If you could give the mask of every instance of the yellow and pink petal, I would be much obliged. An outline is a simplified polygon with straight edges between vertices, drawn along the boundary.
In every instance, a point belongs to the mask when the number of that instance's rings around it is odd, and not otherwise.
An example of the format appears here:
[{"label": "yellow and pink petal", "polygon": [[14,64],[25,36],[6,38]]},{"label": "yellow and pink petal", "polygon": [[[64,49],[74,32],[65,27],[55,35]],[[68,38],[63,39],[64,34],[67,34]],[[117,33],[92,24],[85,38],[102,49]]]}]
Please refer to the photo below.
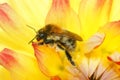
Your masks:
[{"label": "yellow and pink petal", "polygon": [[116,70],[117,74],[119,74],[120,76],[120,53],[118,52],[113,52],[112,54],[107,56],[108,60],[114,65],[114,70]]},{"label": "yellow and pink petal", "polygon": [[60,50],[60,52],[58,49],[58,52],[55,46],[53,47],[52,47],[48,45],[38,45],[37,43],[33,43],[33,47],[35,52],[35,55],[37,59],[39,66],[40,70],[47,76],[51,78],[51,80],[66,80],[73,79],[76,74],[72,73],[71,72],[67,70],[70,67],[74,69],[74,68],[67,59],[67,58],[64,51]]},{"label": "yellow and pink petal", "polygon": [[3,80],[12,80],[10,76],[10,74],[4,67],[0,65],[0,79]]},{"label": "yellow and pink petal", "polygon": [[45,19],[49,9],[51,5],[51,0],[31,0],[33,1],[27,0],[19,0],[21,1],[15,0],[9,0],[8,2],[13,9],[14,7],[14,9],[20,16],[27,24],[28,25],[29,25],[33,26],[38,29],[45,25]]},{"label": "yellow and pink petal", "polygon": [[120,51],[120,47],[119,49],[120,45],[119,43],[120,39],[120,30],[119,32],[120,28],[120,21],[114,21],[116,22],[111,22],[106,24],[106,25],[99,29],[99,32],[105,33],[106,36],[102,45],[100,46],[102,51],[109,53],[111,53],[115,51]]},{"label": "yellow and pink petal", "polygon": [[119,4],[120,2],[119,0],[112,0],[112,5],[110,15],[110,21],[116,21],[120,20],[120,14],[119,16],[120,10]]},{"label": "yellow and pink petal", "polygon": [[1,65],[7,69],[10,73],[12,79],[14,80],[18,79],[16,80],[24,80],[26,79],[31,80],[35,79],[36,80],[41,80],[39,79],[47,80],[47,78],[42,74],[41,73],[38,67],[37,62],[34,56],[33,58],[33,55],[29,55],[24,53],[25,52],[16,53],[16,52],[6,48],[4,50],[0,52],[0,65]]},{"label": "yellow and pink petal", "polygon": [[103,33],[98,33],[100,32],[97,33],[93,35],[87,40],[83,42],[81,46],[82,46],[81,49],[82,49],[82,53],[84,53],[84,54],[92,52],[93,50],[97,48],[103,43],[105,38],[105,34]]},{"label": "yellow and pink petal", "polygon": [[120,65],[120,53],[119,52],[115,52],[113,53],[107,57],[108,59],[109,60],[119,65]]},{"label": "yellow and pink petal", "polygon": [[[14,32],[16,28],[17,31],[19,29],[15,26],[15,22],[16,18],[15,20],[16,16],[15,14],[12,14],[16,12],[13,12],[12,8],[6,3],[2,3],[4,4],[0,4],[0,22],[1,26],[0,26],[4,31],[9,32],[11,32],[8,30],[13,30]],[[17,22],[16,21],[16,23],[17,23]],[[5,28],[5,26],[6,26],[6,27]]]},{"label": "yellow and pink petal", "polygon": [[[14,49],[21,50],[25,50],[30,53],[32,51],[32,47],[29,45],[28,44],[29,40],[33,38],[32,35],[34,35],[30,29],[29,31],[29,29],[26,25],[25,23],[24,25],[24,21],[22,22],[21,18],[19,16],[14,10],[14,9],[10,7],[7,3],[2,3],[4,4],[0,4],[0,26],[1,24],[0,29],[1,27],[0,31],[1,29],[0,34],[0,39],[1,37],[0,41],[1,45],[13,48]],[[29,34],[27,33],[31,33],[31,35]],[[25,46],[27,47],[24,47]]]},{"label": "yellow and pink petal", "polygon": [[40,69],[46,76],[56,76],[57,75],[64,70],[64,67],[61,60],[58,52],[55,52],[57,51],[53,48],[46,46],[48,45],[44,45],[42,46],[41,44],[41,46],[36,43],[33,43],[33,47],[35,52],[35,56],[36,56]]},{"label": "yellow and pink petal", "polygon": [[84,38],[87,39],[92,35],[97,32],[98,29],[102,26],[106,24],[109,20],[112,3],[112,0],[83,0],[80,2],[79,14],[82,30],[83,35],[84,33]]},{"label": "yellow and pink petal", "polygon": [[78,14],[79,7],[80,3],[82,0],[69,0],[70,2],[71,8],[75,10],[74,11]]},{"label": "yellow and pink petal", "polygon": [[104,59],[103,56],[100,62],[98,68],[97,66],[96,74],[96,78],[100,78],[102,80],[108,80],[112,79],[115,80],[119,80],[120,78],[119,74],[118,73],[115,69],[114,65],[109,62],[106,57]]},{"label": "yellow and pink petal", "polygon": [[70,31],[78,34],[79,36],[81,33],[80,24],[78,15],[77,15],[73,9],[71,8],[69,0],[52,0],[52,5],[47,15],[46,20],[46,24],[53,24],[57,25],[62,28],[66,29]]},{"label": "yellow and pink petal", "polygon": [[[104,54],[103,56],[100,51],[93,51],[89,57],[85,56],[81,56],[84,58],[80,58],[79,62],[79,66],[77,67],[78,71],[80,71],[78,74],[82,73],[83,76],[83,79],[86,80],[94,80],[92,79],[99,80],[97,79],[104,80],[108,80],[113,79],[118,80],[120,79],[119,72],[118,73],[119,68],[115,67],[107,58]],[[78,78],[81,78],[82,76],[78,76]]]}]

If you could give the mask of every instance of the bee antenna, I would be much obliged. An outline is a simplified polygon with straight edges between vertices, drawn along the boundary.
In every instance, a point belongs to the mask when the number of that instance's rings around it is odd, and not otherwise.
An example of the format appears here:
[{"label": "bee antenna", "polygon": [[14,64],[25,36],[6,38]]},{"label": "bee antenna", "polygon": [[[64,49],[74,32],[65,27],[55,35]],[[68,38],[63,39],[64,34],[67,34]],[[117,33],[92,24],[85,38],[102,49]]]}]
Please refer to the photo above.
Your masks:
[{"label": "bee antenna", "polygon": [[[37,33],[36,29],[31,26],[27,25],[25,25],[35,31]],[[28,42],[29,45],[31,42],[33,42],[33,41],[36,37],[36,35],[33,39]]]},{"label": "bee antenna", "polygon": [[29,45],[31,42],[33,42],[33,41],[36,37],[36,35],[33,39],[28,42]]},{"label": "bee antenna", "polygon": [[27,25],[25,25],[35,31],[37,33],[36,29],[31,26]]}]

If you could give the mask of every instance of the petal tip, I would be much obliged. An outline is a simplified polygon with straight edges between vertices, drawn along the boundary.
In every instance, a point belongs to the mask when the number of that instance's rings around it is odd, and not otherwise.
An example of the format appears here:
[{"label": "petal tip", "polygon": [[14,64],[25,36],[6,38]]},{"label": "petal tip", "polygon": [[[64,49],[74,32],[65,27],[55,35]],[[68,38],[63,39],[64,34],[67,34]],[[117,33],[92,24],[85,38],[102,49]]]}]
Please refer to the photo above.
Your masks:
[{"label": "petal tip", "polygon": [[0,52],[0,64],[4,66],[4,67],[8,67],[12,66],[13,63],[16,62],[16,61],[13,55],[11,54],[15,53],[11,50],[6,48],[4,49]]}]

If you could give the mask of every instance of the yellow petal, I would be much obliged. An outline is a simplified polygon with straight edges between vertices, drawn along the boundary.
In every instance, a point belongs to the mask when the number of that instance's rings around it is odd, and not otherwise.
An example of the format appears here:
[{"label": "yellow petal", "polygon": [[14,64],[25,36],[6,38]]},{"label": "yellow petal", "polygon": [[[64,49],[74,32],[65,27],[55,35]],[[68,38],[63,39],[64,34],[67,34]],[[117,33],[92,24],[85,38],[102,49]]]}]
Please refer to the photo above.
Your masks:
[{"label": "yellow petal", "polygon": [[84,38],[87,39],[99,29],[99,27],[100,27],[107,23],[109,19],[110,12],[112,4],[112,0],[82,0],[80,4],[79,13],[80,20],[82,28],[82,32],[84,33]]},{"label": "yellow petal", "polygon": [[65,29],[67,29],[72,32],[76,33],[80,35],[81,29],[80,28],[80,24],[78,16],[73,10],[70,6],[69,1],[70,0],[51,0],[53,1],[52,4],[51,8],[50,9],[46,18],[46,24],[55,24]]},{"label": "yellow petal", "polygon": [[78,13],[80,2],[83,0],[70,0],[70,4],[72,8],[73,8],[76,13]]},{"label": "yellow petal", "polygon": [[51,0],[19,0],[21,1],[15,0],[9,0],[10,7],[11,5],[12,7],[20,16],[27,24],[28,25],[30,25],[36,27],[38,29],[44,25],[46,23],[44,22],[48,11],[51,4]]},{"label": "yellow petal", "polygon": [[[29,52],[31,52],[32,48],[29,44],[28,46],[28,42],[32,39],[34,35],[31,33],[34,32],[30,30],[25,24],[21,22],[21,18],[17,16],[20,16],[6,3],[2,4],[0,4],[0,29],[1,27],[0,34],[0,39],[1,37],[0,41],[1,45],[5,45],[14,49],[21,50],[19,49],[25,50]],[[27,45],[26,46],[26,47],[23,46]]]},{"label": "yellow petal", "polygon": [[0,67],[0,80],[11,80],[10,75],[10,74],[6,69],[1,66]]},{"label": "yellow petal", "polygon": [[120,11],[120,7],[119,6],[120,0],[113,0],[112,5],[110,17],[110,21],[116,21],[120,20],[120,14],[119,16]]},{"label": "yellow petal", "polygon": [[37,63],[35,59],[35,58],[30,55],[23,54],[17,53],[11,50],[6,48],[5,50],[4,48],[4,50],[0,52],[0,64],[6,68],[10,73],[13,80],[34,80],[34,79],[36,80],[40,80],[40,79],[44,80],[48,79],[40,73]]},{"label": "yellow petal", "polygon": [[0,0],[0,4],[3,3],[5,3],[9,1],[7,0]]},{"label": "yellow petal", "polygon": [[38,61],[40,69],[45,75],[50,76],[55,76],[59,74],[63,69],[63,67],[62,63],[60,59],[60,56],[57,54],[60,54],[56,52],[55,49],[51,48],[46,45],[41,46],[36,44],[37,43],[33,43],[33,47],[35,52],[35,55]]},{"label": "yellow petal", "polygon": [[100,29],[99,28],[99,32],[105,33],[106,36],[102,45],[101,44],[101,48],[109,52],[115,51],[116,50],[120,51],[120,47],[119,49],[120,45],[119,43],[120,39],[120,30],[119,32],[120,28],[120,21],[114,21],[116,22],[112,22],[107,24]]}]

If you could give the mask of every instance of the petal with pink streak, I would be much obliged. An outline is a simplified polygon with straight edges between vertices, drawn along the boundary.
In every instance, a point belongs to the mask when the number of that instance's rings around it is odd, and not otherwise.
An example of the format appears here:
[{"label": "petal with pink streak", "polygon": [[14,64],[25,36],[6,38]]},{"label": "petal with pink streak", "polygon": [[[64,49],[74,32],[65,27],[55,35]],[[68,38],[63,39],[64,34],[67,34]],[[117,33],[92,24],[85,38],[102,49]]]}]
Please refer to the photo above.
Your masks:
[{"label": "petal with pink streak", "polygon": [[26,80],[24,79],[31,80],[35,80],[33,79],[37,80],[44,79],[42,80],[47,80],[47,79],[40,71],[38,67],[37,62],[34,56],[32,55],[26,55],[26,53],[17,53],[9,49],[5,48],[4,50],[0,52],[0,65],[1,65],[7,69],[10,73],[11,76],[13,80]]},{"label": "petal with pink streak", "polygon": [[120,53],[119,52],[115,52],[106,58],[108,58],[108,60],[109,60],[119,65],[120,65]]},{"label": "petal with pink streak", "polygon": [[81,31],[80,26],[80,22],[78,16],[73,10],[70,6],[69,1],[70,0],[51,0],[53,1],[52,4],[52,5],[50,9],[46,18],[46,24],[54,24],[59,26],[60,27],[65,28],[63,29],[68,29],[70,31],[78,34],[79,36]]},{"label": "petal with pink streak", "polygon": [[92,51],[94,51],[92,50],[98,47],[104,42],[105,34],[103,33],[97,33],[95,34],[86,41],[83,46],[83,53],[90,53]]},{"label": "petal with pink streak", "polygon": [[101,46],[102,49],[105,49],[103,50],[107,52],[116,51],[120,51],[120,21],[114,21],[116,22],[112,22],[108,23],[104,26],[99,29],[99,32],[105,33],[106,36],[102,45]]},{"label": "petal with pink streak", "polygon": [[[14,64],[18,62],[16,60],[13,56],[13,52],[10,50],[6,48],[1,52],[0,53],[0,64],[7,68],[8,69],[10,69],[13,65]],[[9,53],[9,54],[8,55],[8,53]]]},{"label": "petal with pink streak", "polygon": [[[16,25],[15,27],[15,21],[18,19],[14,19],[16,18],[16,14],[12,8],[6,3],[2,3],[4,4],[0,4],[0,20],[1,28],[5,30],[3,31],[10,31],[7,29],[17,29]],[[18,21],[19,21],[20,20],[18,20]],[[17,23],[17,22],[16,21],[16,23]]]},{"label": "petal with pink streak", "polygon": [[55,76],[59,74],[60,72],[64,70],[64,68],[59,55],[58,54],[60,53],[56,52],[57,51],[53,48],[51,48],[46,45],[44,45],[42,46],[35,43],[33,43],[33,46],[35,54],[36,57],[39,65],[40,70],[47,76]]},{"label": "petal with pink streak", "polygon": [[[20,49],[28,51],[31,51],[30,48],[33,49],[29,46],[31,45],[26,44],[30,41],[29,40],[33,38],[32,34],[33,30],[32,32],[24,23],[24,19],[22,23],[20,16],[19,18],[19,15],[13,10],[15,9],[11,8],[12,7],[8,5],[10,4],[4,3],[2,4],[0,4],[0,29],[1,27],[0,31],[1,29],[0,34],[0,39],[1,37],[0,42],[2,44],[18,50],[19,49],[20,51]],[[24,47],[25,46],[27,47]]]}]

